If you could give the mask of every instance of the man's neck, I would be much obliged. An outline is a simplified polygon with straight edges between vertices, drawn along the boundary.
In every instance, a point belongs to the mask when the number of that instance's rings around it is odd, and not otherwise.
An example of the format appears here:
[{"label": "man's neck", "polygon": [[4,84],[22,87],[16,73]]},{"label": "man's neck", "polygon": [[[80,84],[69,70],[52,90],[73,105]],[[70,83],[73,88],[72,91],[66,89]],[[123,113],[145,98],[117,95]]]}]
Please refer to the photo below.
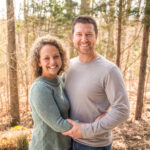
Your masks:
[{"label": "man's neck", "polygon": [[94,51],[90,52],[92,53],[87,54],[83,54],[79,53],[79,60],[82,62],[89,62],[97,58],[98,57],[98,53]]}]

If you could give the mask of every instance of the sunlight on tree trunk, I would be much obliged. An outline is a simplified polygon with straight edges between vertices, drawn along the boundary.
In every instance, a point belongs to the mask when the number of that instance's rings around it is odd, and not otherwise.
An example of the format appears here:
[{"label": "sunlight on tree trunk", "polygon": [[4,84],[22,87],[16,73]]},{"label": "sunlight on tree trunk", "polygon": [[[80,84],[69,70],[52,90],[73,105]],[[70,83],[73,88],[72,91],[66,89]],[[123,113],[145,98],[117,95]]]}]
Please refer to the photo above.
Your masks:
[{"label": "sunlight on tree trunk", "polygon": [[17,76],[17,67],[16,52],[15,29],[14,12],[13,0],[7,0],[7,4],[6,2],[7,8],[7,21],[8,39],[8,50],[9,68],[9,77],[10,99],[10,112],[12,120],[11,121],[11,125],[13,126],[18,124],[20,120],[19,113],[19,106],[18,93]]},{"label": "sunlight on tree trunk", "polygon": [[[28,59],[28,55],[29,51],[28,53],[29,49],[28,51],[29,46],[28,41],[28,35],[29,31],[28,26],[28,18],[27,20],[28,16],[28,8],[29,10],[28,6],[28,2],[29,4],[28,0],[24,0],[24,21],[25,19],[24,23],[24,27],[25,33],[24,37],[25,41],[25,58],[27,63]],[[25,89],[26,93],[26,110],[28,110],[28,94],[29,92],[28,88],[29,82],[28,75],[29,69],[28,68],[28,64],[27,64],[25,72],[25,87],[26,91]]]},{"label": "sunlight on tree trunk", "polygon": [[145,82],[146,70],[147,62],[148,52],[149,36],[150,22],[149,18],[150,20],[150,11],[149,13],[150,7],[150,1],[148,0],[146,0],[145,12],[145,16],[143,21],[144,21],[143,38],[142,44],[141,55],[140,69],[139,74],[139,79],[138,88],[137,99],[136,108],[135,119],[138,120],[141,118],[142,114],[143,103],[144,89]]},{"label": "sunlight on tree trunk", "polygon": [[90,0],[81,0],[81,4],[80,13],[82,14],[86,14],[86,11],[89,10],[90,6]]},{"label": "sunlight on tree trunk", "polygon": [[118,21],[118,33],[117,46],[117,50],[116,63],[118,67],[120,67],[120,63],[121,53],[121,34],[122,20],[122,0],[120,0],[119,3],[119,8]]}]

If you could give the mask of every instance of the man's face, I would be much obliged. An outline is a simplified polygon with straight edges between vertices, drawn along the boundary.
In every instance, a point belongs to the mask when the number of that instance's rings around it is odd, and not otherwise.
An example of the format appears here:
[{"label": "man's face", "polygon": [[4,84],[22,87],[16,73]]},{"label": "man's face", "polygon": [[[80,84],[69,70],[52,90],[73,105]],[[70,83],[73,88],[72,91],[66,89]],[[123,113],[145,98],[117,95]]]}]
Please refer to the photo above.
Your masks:
[{"label": "man's face", "polygon": [[97,39],[97,36],[95,32],[93,24],[88,24],[79,23],[75,24],[74,28],[74,32],[72,36],[72,39],[75,47],[78,51],[79,53],[84,54],[89,54],[94,48],[95,43]]}]

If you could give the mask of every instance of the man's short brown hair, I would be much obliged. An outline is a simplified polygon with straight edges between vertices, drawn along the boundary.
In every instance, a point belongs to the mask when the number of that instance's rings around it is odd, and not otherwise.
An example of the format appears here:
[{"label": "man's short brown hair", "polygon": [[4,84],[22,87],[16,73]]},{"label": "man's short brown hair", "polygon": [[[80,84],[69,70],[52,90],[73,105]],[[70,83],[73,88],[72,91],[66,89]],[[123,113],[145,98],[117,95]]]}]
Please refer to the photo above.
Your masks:
[{"label": "man's short brown hair", "polygon": [[98,32],[98,31],[96,22],[93,17],[86,15],[81,15],[77,17],[76,17],[73,22],[72,27],[72,35],[74,32],[74,28],[77,23],[89,24],[93,24],[95,33],[96,33],[97,36]]}]

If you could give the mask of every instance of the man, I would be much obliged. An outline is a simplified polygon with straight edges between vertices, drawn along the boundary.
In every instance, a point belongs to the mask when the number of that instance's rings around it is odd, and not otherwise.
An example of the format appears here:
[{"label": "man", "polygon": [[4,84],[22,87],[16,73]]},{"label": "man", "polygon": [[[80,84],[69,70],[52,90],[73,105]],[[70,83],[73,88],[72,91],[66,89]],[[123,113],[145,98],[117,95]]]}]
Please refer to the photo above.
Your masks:
[{"label": "man", "polygon": [[[72,27],[72,38],[74,45],[77,50],[79,57],[73,58],[70,63],[69,69],[66,75],[65,82],[65,88],[67,93],[70,100],[71,109],[70,114],[71,121],[68,118],[68,122],[72,124],[73,128],[67,132],[62,133],[70,136],[74,139],[71,150],[98,150],[105,149],[110,150],[112,142],[112,129],[124,121],[129,117],[129,103],[127,94],[123,80],[122,76],[117,66],[103,57],[97,53],[94,49],[98,34],[97,26],[95,21],[92,17],[88,16],[78,16],[74,21]],[[77,120],[80,122],[86,122],[84,123],[77,123],[72,120]],[[95,121],[95,120],[99,115],[100,117]],[[102,117],[100,116],[104,114],[106,114]]]}]

